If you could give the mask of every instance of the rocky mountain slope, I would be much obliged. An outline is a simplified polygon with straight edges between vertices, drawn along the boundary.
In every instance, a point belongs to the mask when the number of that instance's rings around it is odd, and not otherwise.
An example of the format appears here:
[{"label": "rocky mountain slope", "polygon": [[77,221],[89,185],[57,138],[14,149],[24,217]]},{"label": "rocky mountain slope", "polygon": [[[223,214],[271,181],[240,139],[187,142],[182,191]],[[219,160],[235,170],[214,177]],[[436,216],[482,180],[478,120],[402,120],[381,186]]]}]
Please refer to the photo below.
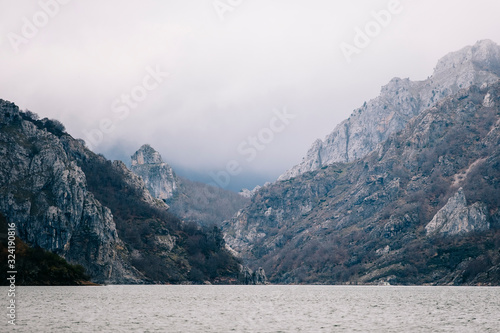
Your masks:
[{"label": "rocky mountain slope", "polygon": [[53,253],[40,248],[33,248],[29,246],[17,237],[14,238],[15,248],[15,254],[12,250],[12,242],[10,249],[8,236],[9,230],[9,226],[5,217],[0,212],[0,285],[6,286],[10,285],[10,271],[12,271],[11,263],[12,255],[14,255],[15,262],[15,270],[23,273],[16,276],[16,285],[87,285],[92,284],[85,273],[85,269],[80,265],[71,265],[63,258]]},{"label": "rocky mountain slope", "polygon": [[[500,284],[500,83],[484,83],[494,79],[493,71],[499,62],[482,63],[484,72],[473,72],[480,85],[458,90],[460,83],[455,87],[436,85],[437,95],[447,95],[409,120],[416,107],[400,111],[407,122],[400,132],[390,119],[387,124],[396,133],[383,132],[387,139],[375,147],[376,139],[367,145],[366,150],[374,150],[365,156],[353,147],[356,161],[318,164],[321,168],[264,187],[253,196],[251,204],[223,226],[226,240],[252,267],[263,266],[271,281],[278,283],[335,283],[454,284],[459,285]],[[460,61],[467,53],[477,60],[478,50],[491,43],[482,43],[440,60],[435,74],[444,79],[448,68],[473,65]],[[385,111],[386,116],[396,118],[397,105],[414,97],[401,86],[413,87],[409,81],[395,81],[393,108]],[[460,78],[463,85],[475,78]],[[423,105],[421,97],[414,105]],[[380,103],[382,97],[370,103]]]},{"label": "rocky mountain slope", "polygon": [[[28,243],[56,253],[71,261],[81,263],[96,281],[131,282],[140,279],[140,274],[124,263],[121,249],[123,246],[117,234],[111,211],[102,205],[88,189],[84,172],[67,154],[62,140],[52,133],[63,134],[59,123],[48,120],[33,121],[19,111],[16,105],[0,100],[0,154],[1,158],[0,169],[0,210],[8,220],[15,223],[19,237]],[[85,262],[76,258],[86,258]]]},{"label": "rocky mountain slope", "polygon": [[231,218],[239,210],[248,204],[248,198],[233,192],[186,179],[176,175],[172,168],[164,162],[160,154],[154,148],[146,144],[141,147],[131,158],[131,171],[141,177],[144,181],[149,191],[154,198],[160,199],[167,203],[170,208],[170,212],[180,217],[183,221],[196,223],[202,226],[219,226],[223,221]]},{"label": "rocky mountain slope", "polygon": [[88,150],[83,141],[74,139],[66,133],[62,124],[55,120],[41,119],[31,112],[20,112],[17,105],[0,99],[0,212],[9,223],[15,223],[18,237],[32,247],[39,247],[62,256],[71,263],[82,265],[93,281],[103,283],[129,283],[162,282],[177,283],[188,281],[229,281],[237,282],[240,267],[238,262],[225,248],[224,240],[218,228],[202,229],[195,225],[183,223],[176,217],[167,212],[167,205],[162,201],[152,197],[141,178],[132,173],[121,161],[112,162]]},{"label": "rocky mountain slope", "polygon": [[177,178],[171,167],[162,160],[161,155],[150,146],[148,145],[143,145],[131,158],[131,171],[142,178],[151,195],[156,198],[164,201],[172,197],[177,188]]},{"label": "rocky mountain slope", "polygon": [[496,82],[500,77],[500,46],[489,40],[482,40],[472,46],[468,46],[456,52],[450,53],[439,60],[432,76],[422,81],[411,81],[407,79],[394,78],[386,86],[382,87],[380,95],[354,111],[349,118],[336,126],[332,133],[323,140],[318,140],[314,142],[301,163],[295,166],[280,176],[278,180],[286,180],[309,171],[317,170],[324,166],[337,162],[351,162],[363,157],[376,148],[377,144],[388,139],[390,135],[403,129],[410,120],[422,111],[440,100],[456,93],[461,89],[474,85]]}]

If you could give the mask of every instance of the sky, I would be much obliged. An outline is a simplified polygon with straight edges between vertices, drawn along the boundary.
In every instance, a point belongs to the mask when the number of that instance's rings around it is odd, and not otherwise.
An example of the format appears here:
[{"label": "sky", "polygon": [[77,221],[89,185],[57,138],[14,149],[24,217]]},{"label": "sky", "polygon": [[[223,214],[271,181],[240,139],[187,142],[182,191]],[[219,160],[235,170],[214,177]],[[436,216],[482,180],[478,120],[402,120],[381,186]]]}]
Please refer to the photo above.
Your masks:
[{"label": "sky", "polygon": [[94,152],[129,163],[131,155],[143,144],[149,143],[179,175],[236,191],[271,181],[300,161],[314,141],[327,135],[356,108],[379,94],[381,87],[394,77],[422,80],[430,76],[439,58],[482,39],[490,39],[500,44],[500,2],[495,0],[457,1],[362,0],[344,1],[318,0],[119,0],[56,0],[24,1],[0,0],[0,97],[46,117],[60,120],[74,138],[83,138]]}]

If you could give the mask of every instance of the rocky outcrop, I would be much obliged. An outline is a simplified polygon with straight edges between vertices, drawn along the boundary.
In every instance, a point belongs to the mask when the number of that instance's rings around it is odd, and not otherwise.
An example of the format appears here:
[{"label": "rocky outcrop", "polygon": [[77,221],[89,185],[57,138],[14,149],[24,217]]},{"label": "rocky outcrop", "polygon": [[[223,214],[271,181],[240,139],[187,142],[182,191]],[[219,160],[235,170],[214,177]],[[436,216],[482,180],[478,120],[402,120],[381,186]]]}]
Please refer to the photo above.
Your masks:
[{"label": "rocky outcrop", "polygon": [[250,190],[246,188],[242,188],[244,189],[240,190],[239,195],[243,196],[244,197],[249,199],[255,195],[255,194],[261,187],[262,186],[258,185],[252,190]]},{"label": "rocky outcrop", "polygon": [[117,283],[131,283],[139,281],[141,275],[122,260],[124,255],[122,243],[118,236],[111,211],[99,203],[87,188],[86,177],[82,170],[68,155],[61,138],[47,130],[53,128],[50,120],[32,121],[22,114],[14,104],[0,100],[0,212],[7,217],[9,221],[15,223],[19,237],[34,247],[40,247],[59,254],[71,262],[80,264],[86,268],[87,272],[96,282]]},{"label": "rocky outcrop", "polygon": [[162,209],[169,209],[168,205],[162,200],[158,198],[153,197],[146,185],[141,177],[137,175],[126,167],[125,163],[117,160],[112,162],[114,169],[123,176],[124,182],[131,187],[137,190],[140,194],[141,201],[142,201],[152,206]]},{"label": "rocky outcrop", "polygon": [[178,180],[172,168],[162,160],[161,155],[149,145],[145,144],[131,157],[131,168],[132,172],[141,177],[146,185],[146,186],[153,197],[162,200],[167,200],[171,198],[177,189]]},{"label": "rocky outcrop", "polygon": [[269,284],[264,270],[261,266],[257,270],[253,271],[249,268],[246,266],[240,266],[240,280],[242,284],[249,285],[264,285]]},{"label": "rocky outcrop", "polygon": [[367,102],[361,107],[353,111],[350,117],[335,127],[332,133],[323,140],[318,140],[314,142],[301,163],[286,171],[278,180],[284,180],[292,178],[309,171],[317,170],[324,166],[337,162],[350,162],[362,158],[375,149],[378,144],[388,139],[390,135],[403,129],[412,118],[437,102],[456,93],[460,90],[471,86],[492,83],[500,80],[500,46],[489,40],[482,40],[472,46],[468,46],[456,52],[450,53],[439,60],[432,76],[422,81],[411,81],[407,79],[394,78],[386,85],[382,87],[380,95],[376,98]]},{"label": "rocky outcrop", "polygon": [[271,184],[271,182],[267,182],[262,186],[259,185],[255,186],[252,190],[246,189],[248,188],[243,188],[238,194],[244,197],[249,199],[253,197],[260,189],[267,186]]},{"label": "rocky outcrop", "polygon": [[474,231],[484,231],[490,228],[488,209],[484,203],[477,202],[469,206],[468,205],[462,188],[460,188],[456,194],[450,198],[444,207],[440,209],[429,223],[425,227],[427,234],[439,233],[445,235],[454,235],[466,233]]}]

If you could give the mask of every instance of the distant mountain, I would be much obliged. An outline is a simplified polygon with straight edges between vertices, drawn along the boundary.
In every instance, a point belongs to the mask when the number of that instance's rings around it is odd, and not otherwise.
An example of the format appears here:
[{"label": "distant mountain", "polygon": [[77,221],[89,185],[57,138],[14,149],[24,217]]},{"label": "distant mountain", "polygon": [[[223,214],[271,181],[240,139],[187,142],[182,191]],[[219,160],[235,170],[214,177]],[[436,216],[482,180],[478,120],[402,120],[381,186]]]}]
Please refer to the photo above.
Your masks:
[{"label": "distant mountain", "polygon": [[351,162],[364,157],[376,148],[379,143],[388,139],[390,135],[403,129],[410,120],[424,110],[442,99],[457,93],[461,89],[475,85],[479,85],[496,82],[500,77],[500,46],[489,40],[482,40],[472,46],[468,46],[456,52],[450,53],[439,60],[432,76],[422,81],[411,81],[407,79],[394,78],[386,86],[382,87],[380,95],[376,98],[367,102],[361,107],[353,111],[350,117],[336,126],[332,133],[323,140],[316,140],[312,145],[301,163],[293,167],[280,176],[278,180],[284,180],[292,178],[309,171],[317,170],[324,166],[337,162]]},{"label": "distant mountain", "polygon": [[248,198],[233,192],[198,182],[193,181],[177,176],[171,167],[163,161],[162,157],[154,148],[146,144],[141,147],[131,158],[131,170],[143,179],[149,191],[154,198],[160,199],[166,202],[170,208],[170,212],[178,216],[183,220],[187,222],[193,222],[203,226],[219,226],[223,221],[231,218],[238,211],[249,203]]},{"label": "distant mountain", "polygon": [[[130,171],[121,161],[112,162],[86,148],[83,141],[72,138],[59,121],[46,119],[39,120],[37,115],[31,112],[21,112],[15,104],[0,99],[0,213],[8,223],[15,223],[17,236],[30,247],[44,249],[61,256],[71,263],[83,266],[93,282],[104,283],[172,283],[209,281],[219,283],[239,283],[241,267],[238,262],[225,248],[225,243],[219,228],[203,228],[191,223],[184,223],[167,211],[168,206],[162,201],[152,197],[142,179]],[[75,279],[82,273],[75,268]],[[144,161],[143,157],[137,156],[137,162]],[[68,272],[74,268],[63,266]]]},{"label": "distant mountain", "polygon": [[161,155],[150,146],[148,145],[143,145],[131,158],[131,171],[142,178],[146,185],[150,193],[153,197],[164,201],[172,197],[177,188],[178,180],[172,168],[162,160]]},{"label": "distant mountain", "polygon": [[445,57],[440,61],[432,78],[418,83],[396,79],[384,88],[382,96],[370,102],[338,127],[326,141],[318,143],[314,163],[278,181],[261,189],[253,196],[251,204],[223,225],[226,241],[252,267],[263,266],[272,282],[279,283],[425,284],[458,285],[500,284],[500,83],[498,79],[500,56],[497,46],[487,40]]}]

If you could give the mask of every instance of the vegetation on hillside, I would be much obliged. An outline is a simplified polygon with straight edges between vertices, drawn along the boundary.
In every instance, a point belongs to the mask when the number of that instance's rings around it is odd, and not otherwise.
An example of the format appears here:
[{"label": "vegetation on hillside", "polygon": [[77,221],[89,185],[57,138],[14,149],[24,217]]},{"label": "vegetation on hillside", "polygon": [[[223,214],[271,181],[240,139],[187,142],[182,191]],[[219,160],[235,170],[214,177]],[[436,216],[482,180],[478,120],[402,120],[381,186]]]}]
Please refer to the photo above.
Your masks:
[{"label": "vegetation on hillside", "polygon": [[[156,208],[141,200],[141,194],[138,189],[127,184],[123,179],[124,175],[116,170],[111,161],[107,160],[100,156],[93,155],[89,158],[79,162],[86,175],[89,189],[102,204],[111,209],[113,214],[119,236],[125,244],[132,257],[132,265],[152,281],[166,283],[180,283],[184,281],[201,282],[205,281],[220,282],[235,282],[239,271],[239,261],[226,250],[224,240],[220,230],[217,226],[200,228],[196,223],[183,223],[175,216],[163,208]],[[168,249],[158,246],[158,238],[166,238],[172,243]]]},{"label": "vegetation on hillside", "polygon": [[[413,119],[404,130],[392,136],[376,150],[364,158],[348,164],[337,163],[292,179],[276,183],[259,191],[243,214],[245,230],[239,234],[255,230],[260,236],[252,241],[246,257],[254,266],[263,266],[274,283],[369,283],[388,282],[398,284],[500,284],[500,155],[499,106],[485,107],[483,103],[486,91],[474,87],[458,96],[447,99]],[[487,207],[489,230],[449,236],[427,234],[425,227],[461,186],[469,206],[479,201]],[[500,95],[500,84],[488,89],[495,97]],[[230,226],[224,226],[230,237],[237,234]]]},{"label": "vegetation on hillside", "polygon": [[[64,258],[40,248],[32,248],[17,237],[15,237],[15,251],[9,251],[7,237],[8,226],[7,221],[4,216],[0,213],[0,273],[1,285],[8,285],[10,281],[6,280],[9,276],[8,271],[12,271],[8,266],[8,260],[14,257],[15,263],[15,271],[17,271],[15,282],[15,286],[38,285],[75,285],[88,284],[89,278],[86,274],[83,266],[69,264]],[[9,258],[9,254],[15,256]]]},{"label": "vegetation on hillside", "polygon": [[193,181],[184,178],[180,178],[180,187],[167,202],[172,212],[187,222],[194,222],[204,226],[219,225],[224,221],[230,219],[239,210],[246,206],[250,200],[236,193],[209,185]]}]

